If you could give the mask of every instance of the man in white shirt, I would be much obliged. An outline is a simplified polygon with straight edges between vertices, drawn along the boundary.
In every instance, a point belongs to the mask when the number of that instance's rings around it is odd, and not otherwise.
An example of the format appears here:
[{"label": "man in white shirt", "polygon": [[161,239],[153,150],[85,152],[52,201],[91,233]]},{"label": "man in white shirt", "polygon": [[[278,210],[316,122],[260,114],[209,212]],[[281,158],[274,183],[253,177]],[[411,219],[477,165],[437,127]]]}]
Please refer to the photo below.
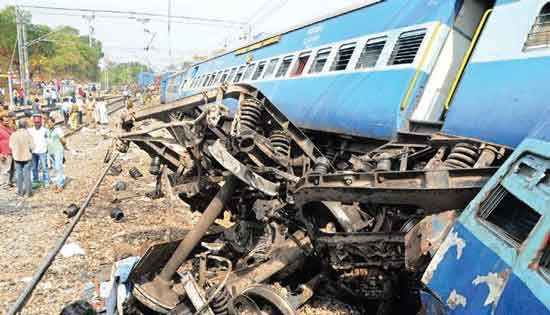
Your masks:
[{"label": "man in white shirt", "polygon": [[[41,115],[34,115],[33,118],[34,128],[29,128],[29,132],[33,140],[34,148],[32,152],[33,172],[33,182],[41,184],[48,189],[50,181],[48,173],[47,162],[47,144],[48,129],[44,128]],[[39,166],[42,171],[42,177],[40,180],[39,173]]]}]

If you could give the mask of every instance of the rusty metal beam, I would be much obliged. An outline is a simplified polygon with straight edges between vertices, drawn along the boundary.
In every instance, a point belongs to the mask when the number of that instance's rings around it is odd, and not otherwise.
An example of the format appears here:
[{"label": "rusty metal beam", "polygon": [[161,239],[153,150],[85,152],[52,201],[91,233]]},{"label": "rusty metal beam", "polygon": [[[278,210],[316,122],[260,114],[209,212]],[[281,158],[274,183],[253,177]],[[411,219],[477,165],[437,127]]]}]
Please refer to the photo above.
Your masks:
[{"label": "rusty metal beam", "polygon": [[382,172],[319,175],[313,174],[305,177],[297,186],[295,192],[295,201],[298,206],[314,201],[337,201],[347,203],[357,202],[364,203],[372,203],[388,205],[397,205],[416,206],[431,212],[446,210],[463,209],[470,202],[495,172],[499,168],[484,168],[480,169],[461,169],[424,171]]}]

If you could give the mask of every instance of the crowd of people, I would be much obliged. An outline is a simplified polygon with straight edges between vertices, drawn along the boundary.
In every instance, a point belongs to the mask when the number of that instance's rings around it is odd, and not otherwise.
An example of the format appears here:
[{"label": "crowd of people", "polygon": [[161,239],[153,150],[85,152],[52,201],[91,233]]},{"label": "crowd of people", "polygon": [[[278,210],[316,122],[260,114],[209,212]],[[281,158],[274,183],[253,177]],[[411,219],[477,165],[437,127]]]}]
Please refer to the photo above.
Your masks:
[{"label": "crowd of people", "polygon": [[52,188],[56,192],[61,192],[65,186],[64,166],[66,146],[63,128],[78,129],[84,122],[94,129],[98,124],[103,125],[108,124],[108,116],[106,103],[103,97],[95,97],[82,91],[78,91],[71,97],[63,97],[60,109],[63,114],[64,125],[59,126],[49,112],[43,110],[43,106],[51,102],[46,99],[42,103],[38,97],[33,100],[31,109],[25,112],[25,117],[16,118],[15,112],[10,112],[8,105],[3,105],[0,114],[0,186],[7,187],[16,187],[17,196],[29,197],[39,188]]},{"label": "crowd of people", "polygon": [[14,128],[14,118],[4,114],[0,118],[0,155],[1,185],[11,187],[16,186],[17,195],[24,197],[30,197],[34,189],[42,187],[47,188],[53,186],[54,191],[61,192],[65,185],[65,179],[63,166],[65,146],[64,134],[62,129],[56,126],[55,121],[52,117],[46,117],[41,114],[34,114],[30,120],[25,118],[17,120]]}]

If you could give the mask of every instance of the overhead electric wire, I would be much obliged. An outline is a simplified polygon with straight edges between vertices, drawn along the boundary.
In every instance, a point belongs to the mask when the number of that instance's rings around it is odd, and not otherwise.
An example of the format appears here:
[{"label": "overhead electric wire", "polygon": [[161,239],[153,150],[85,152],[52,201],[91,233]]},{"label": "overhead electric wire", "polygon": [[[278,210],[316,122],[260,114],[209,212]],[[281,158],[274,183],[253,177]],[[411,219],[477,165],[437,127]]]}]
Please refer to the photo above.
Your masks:
[{"label": "overhead electric wire", "polygon": [[108,10],[100,9],[78,8],[49,7],[47,6],[25,5],[20,6],[24,8],[35,9],[52,10],[74,12],[84,12],[96,14],[97,13],[108,13],[124,15],[133,16],[157,17],[164,18],[175,19],[179,19],[202,22],[206,23],[223,24],[246,25],[246,22],[237,21],[231,20],[226,20],[211,18],[206,18],[186,16],[170,15],[160,14],[145,12],[130,11]]},{"label": "overhead electric wire", "polygon": [[[195,21],[187,21],[176,20],[170,22],[175,24],[192,25],[197,25],[209,27],[226,27],[238,29],[242,28],[242,24],[217,24],[205,22]],[[31,11],[41,15],[58,16],[65,16],[78,18],[82,18],[83,16],[82,14],[68,13],[59,13],[40,11],[40,9],[33,9],[29,11]],[[135,16],[124,16],[102,15],[94,15],[94,18],[105,19],[114,19],[131,20]],[[164,23],[168,22],[168,19],[161,19],[153,18],[148,20],[153,22]]]}]

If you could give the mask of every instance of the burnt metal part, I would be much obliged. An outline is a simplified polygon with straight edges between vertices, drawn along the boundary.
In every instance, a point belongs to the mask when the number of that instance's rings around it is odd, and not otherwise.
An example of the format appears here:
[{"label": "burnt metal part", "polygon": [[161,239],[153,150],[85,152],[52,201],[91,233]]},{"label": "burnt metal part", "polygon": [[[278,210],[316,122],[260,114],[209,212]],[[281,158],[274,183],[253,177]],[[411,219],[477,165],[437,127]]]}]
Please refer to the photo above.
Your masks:
[{"label": "burnt metal part", "polygon": [[216,141],[213,145],[209,146],[208,150],[212,157],[226,169],[245,183],[254,188],[270,196],[276,196],[278,193],[279,185],[268,181],[252,171],[240,162],[230,154],[220,141]]},{"label": "burnt metal part", "polygon": [[[406,312],[414,313],[418,296],[418,282],[415,275],[423,269],[425,256],[421,244],[429,237],[421,232],[420,223],[426,216],[444,211],[464,208],[510,154],[509,148],[476,140],[442,134],[400,133],[390,142],[299,129],[291,122],[259,91],[248,85],[230,85],[197,94],[172,103],[144,109],[136,113],[134,128],[116,138],[121,143],[134,143],[151,156],[151,173],[156,173],[161,164],[172,173],[167,174],[172,190],[194,209],[203,209],[206,202],[211,202],[199,224],[171,255],[163,258],[156,271],[134,279],[136,297],[155,311],[165,313],[181,302],[174,314],[184,314],[189,301],[175,286],[181,280],[175,270],[183,264],[199,265],[191,268],[199,274],[197,285],[206,292],[220,271],[189,255],[223,208],[230,210],[233,225],[211,242],[202,242],[202,249],[231,259],[236,268],[229,276],[227,288],[231,296],[240,298],[249,311],[261,314],[262,306],[248,296],[239,294],[249,287],[282,279],[296,278],[307,270],[303,265],[313,262],[339,292],[353,297],[355,302],[377,302],[377,314],[388,314],[395,303],[412,306]],[[218,186],[228,175],[243,182],[228,199],[220,202]],[[294,309],[313,295],[313,286],[276,302]],[[240,104],[233,116],[222,103],[227,101]],[[155,126],[140,129],[140,123],[151,119],[161,123]],[[218,313],[224,313],[225,297],[215,304]]]},{"label": "burnt metal part", "polygon": [[134,179],[139,179],[137,178],[143,177],[143,175],[136,167],[132,167],[129,171],[129,175]]},{"label": "burnt metal part", "polygon": [[235,177],[231,176],[226,181],[210,204],[204,212],[192,231],[189,232],[171,257],[166,263],[161,272],[152,281],[145,283],[141,283],[135,286],[135,290],[140,293],[136,296],[142,303],[149,306],[153,309],[164,314],[175,307],[180,302],[181,298],[171,289],[173,278],[177,270],[183,263],[205,234],[216,219],[224,209],[225,205],[231,197],[239,181]]},{"label": "burnt metal part", "polygon": [[63,212],[68,218],[72,218],[73,217],[78,213],[79,207],[75,204],[70,204]]},{"label": "burnt metal part", "polygon": [[121,221],[124,217],[124,213],[121,208],[117,207],[116,207],[112,209],[110,213],[110,217],[114,220],[118,222],[119,221]]},{"label": "burnt metal part", "polygon": [[312,201],[337,201],[347,203],[357,202],[390,205],[416,206],[431,212],[464,208],[495,172],[498,168],[484,168],[482,169],[462,169],[427,171],[381,172],[318,175],[314,174],[306,176],[296,187],[294,194],[294,199],[298,207]]},{"label": "burnt metal part", "polygon": [[296,315],[294,307],[284,298],[275,292],[275,290],[267,286],[261,285],[256,285],[246,289],[239,295],[234,298],[231,303],[229,309],[232,314],[240,314],[261,315],[265,314],[276,315]]}]

